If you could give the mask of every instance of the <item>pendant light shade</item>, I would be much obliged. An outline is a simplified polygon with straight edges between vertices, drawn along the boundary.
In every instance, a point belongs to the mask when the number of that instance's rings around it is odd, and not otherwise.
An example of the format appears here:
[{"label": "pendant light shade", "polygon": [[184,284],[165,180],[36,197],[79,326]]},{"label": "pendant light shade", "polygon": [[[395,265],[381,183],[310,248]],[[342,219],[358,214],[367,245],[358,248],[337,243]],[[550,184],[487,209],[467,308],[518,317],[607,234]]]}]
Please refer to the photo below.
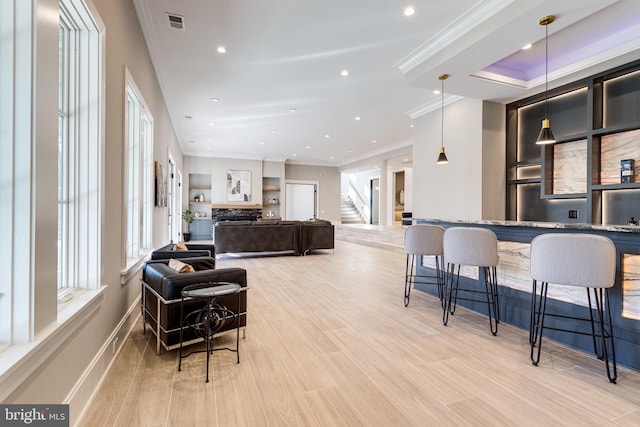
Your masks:
[{"label": "pendant light shade", "polygon": [[548,117],[547,105],[548,99],[548,25],[554,22],[556,16],[551,15],[543,17],[539,20],[539,24],[545,27],[545,98],[544,103],[545,117],[542,121],[542,126],[539,134],[536,143],[541,145],[548,144],[552,144],[556,142],[555,138],[550,127],[550,121]]},{"label": "pendant light shade", "polygon": [[443,74],[438,77],[441,82],[441,145],[439,154],[436,164],[447,164],[448,160],[445,153],[444,142],[444,81],[450,76],[447,74]]},{"label": "pendant light shade", "polygon": [[544,119],[542,122],[542,127],[536,141],[536,144],[544,145],[547,144],[552,144],[556,142],[556,140],[550,128],[550,123],[549,119]]},{"label": "pendant light shade", "polygon": [[437,160],[437,164],[444,164],[448,163],[448,160],[446,156],[444,147],[440,147],[440,152]]}]

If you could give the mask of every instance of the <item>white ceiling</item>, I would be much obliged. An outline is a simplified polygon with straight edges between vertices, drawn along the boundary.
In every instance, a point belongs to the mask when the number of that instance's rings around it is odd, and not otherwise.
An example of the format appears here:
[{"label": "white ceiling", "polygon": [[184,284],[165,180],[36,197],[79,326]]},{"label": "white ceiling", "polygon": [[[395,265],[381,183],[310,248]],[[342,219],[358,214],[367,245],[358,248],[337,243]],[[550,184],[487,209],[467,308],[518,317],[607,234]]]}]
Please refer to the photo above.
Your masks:
[{"label": "white ceiling", "polygon": [[[444,87],[448,100],[461,96],[505,102],[519,99],[544,90],[544,28],[537,23],[542,16],[553,14],[558,18],[549,27],[549,87],[553,87],[640,58],[640,0],[410,0],[406,1],[374,0],[133,0],[178,138],[185,155],[231,158],[258,159],[343,167],[390,151],[402,162],[411,151],[412,119],[440,107],[440,96],[432,92],[440,87],[439,74],[451,74]],[[184,30],[169,28],[168,13],[184,17]],[[414,5],[416,13],[408,18],[402,13],[406,5]],[[228,50],[223,55],[215,50],[220,44]],[[520,50],[526,43],[534,43],[532,50]],[[339,74],[344,68],[350,72],[347,78]]]}]

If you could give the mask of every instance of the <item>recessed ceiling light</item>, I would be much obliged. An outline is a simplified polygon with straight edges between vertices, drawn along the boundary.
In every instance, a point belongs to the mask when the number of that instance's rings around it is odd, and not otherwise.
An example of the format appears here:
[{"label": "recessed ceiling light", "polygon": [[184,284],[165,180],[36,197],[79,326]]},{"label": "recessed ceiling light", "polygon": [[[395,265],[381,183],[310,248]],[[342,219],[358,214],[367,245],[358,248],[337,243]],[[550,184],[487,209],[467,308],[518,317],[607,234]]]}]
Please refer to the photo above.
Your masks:
[{"label": "recessed ceiling light", "polygon": [[325,138],[328,138],[326,139],[330,138],[330,135],[329,134],[325,134]]},{"label": "recessed ceiling light", "polygon": [[532,44],[530,43],[522,47],[522,50],[527,50],[531,48],[532,46]]},{"label": "recessed ceiling light", "polygon": [[311,147],[310,146],[306,146],[306,149],[310,149]]},{"label": "recessed ceiling light", "polygon": [[374,139],[370,142],[374,143],[378,142]]},{"label": "recessed ceiling light", "polygon": [[333,160],[334,158],[334,156],[330,156],[329,159]]},{"label": "recessed ceiling light", "polygon": [[290,108],[290,112],[295,112],[298,110],[295,108]]},{"label": "recessed ceiling light", "polygon": [[402,162],[408,162],[408,159],[406,158],[402,160],[404,161]]},{"label": "recessed ceiling light", "polygon": [[213,138],[209,137],[211,138],[208,138],[208,141],[213,141]]},{"label": "recessed ceiling light", "polygon": [[346,151],[349,153],[350,153],[353,151],[351,150]]},{"label": "recessed ceiling light", "polygon": [[221,100],[218,98],[214,97],[210,99],[212,100],[210,101],[214,102],[218,102]]},{"label": "recessed ceiling light", "polygon": [[215,123],[211,122],[210,121],[209,126],[215,126]]},{"label": "recessed ceiling light", "polygon": [[411,124],[410,127],[413,128],[414,126],[414,124]]},{"label": "recessed ceiling light", "polygon": [[415,14],[415,8],[411,6],[409,6],[404,9],[404,15],[407,16],[411,16]]},{"label": "recessed ceiling light", "polygon": [[439,89],[438,91],[437,89],[433,91],[433,94],[439,95],[441,93]]},{"label": "recessed ceiling light", "polygon": [[358,116],[356,116],[355,119],[357,121],[359,121],[361,118]]},{"label": "recessed ceiling light", "polygon": [[347,69],[343,69],[340,74],[341,76],[345,77],[349,76],[349,71]]},{"label": "recessed ceiling light", "polygon": [[298,155],[295,153],[293,153],[292,156],[295,157]]},{"label": "recessed ceiling light", "polygon": [[264,142],[261,142],[258,144],[263,145],[264,145]]},{"label": "recessed ceiling light", "polygon": [[217,48],[217,52],[223,54],[221,53],[226,53],[226,48],[223,46],[218,46]]}]

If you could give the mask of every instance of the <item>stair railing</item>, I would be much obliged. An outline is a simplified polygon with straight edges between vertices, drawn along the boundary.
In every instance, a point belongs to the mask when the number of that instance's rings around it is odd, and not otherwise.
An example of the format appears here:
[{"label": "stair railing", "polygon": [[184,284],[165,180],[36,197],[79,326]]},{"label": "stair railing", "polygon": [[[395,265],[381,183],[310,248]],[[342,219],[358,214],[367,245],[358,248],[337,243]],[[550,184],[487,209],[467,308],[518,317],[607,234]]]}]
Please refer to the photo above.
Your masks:
[{"label": "stair railing", "polygon": [[365,223],[369,223],[370,221],[369,203],[362,196],[355,187],[353,183],[349,179],[349,187],[347,196],[365,222]]}]

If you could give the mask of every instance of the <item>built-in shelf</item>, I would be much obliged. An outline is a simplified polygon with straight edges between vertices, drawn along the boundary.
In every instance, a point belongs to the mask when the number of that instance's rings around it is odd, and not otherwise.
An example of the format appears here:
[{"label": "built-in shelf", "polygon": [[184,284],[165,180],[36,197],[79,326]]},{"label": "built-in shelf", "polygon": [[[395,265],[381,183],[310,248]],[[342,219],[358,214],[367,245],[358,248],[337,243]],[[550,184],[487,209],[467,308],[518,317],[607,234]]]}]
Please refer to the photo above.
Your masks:
[{"label": "built-in shelf", "polygon": [[554,199],[558,200],[567,199],[582,199],[587,197],[587,193],[569,193],[565,194],[553,194],[541,195],[542,199]]},{"label": "built-in shelf", "polygon": [[[637,101],[640,97],[640,60],[507,105],[507,147],[506,157],[507,179],[507,219],[516,220],[559,222],[573,221],[594,224],[609,222],[621,223],[630,215],[640,216],[636,208],[640,200],[640,182],[621,183],[621,160],[635,160],[635,180],[640,181],[640,111],[637,107]],[[534,145],[542,120],[547,111],[556,140],[556,144],[545,146]],[[577,210],[577,217],[567,214]]]},{"label": "built-in shelf", "polygon": [[592,186],[592,190],[609,190],[636,189],[640,189],[640,183],[617,183],[619,184],[614,184],[594,185]]},{"label": "built-in shelf", "polygon": [[281,219],[280,204],[280,196],[281,198],[280,190],[282,183],[280,177],[263,177],[263,184],[262,188],[263,196],[263,206],[262,217],[265,219]]},{"label": "built-in shelf", "polygon": [[[191,239],[196,240],[212,240],[211,212],[212,188],[210,174],[198,174],[194,173],[189,175],[188,198],[189,208],[192,212],[193,221],[189,226],[189,230],[191,234]],[[201,202],[200,198],[204,198]]]}]

